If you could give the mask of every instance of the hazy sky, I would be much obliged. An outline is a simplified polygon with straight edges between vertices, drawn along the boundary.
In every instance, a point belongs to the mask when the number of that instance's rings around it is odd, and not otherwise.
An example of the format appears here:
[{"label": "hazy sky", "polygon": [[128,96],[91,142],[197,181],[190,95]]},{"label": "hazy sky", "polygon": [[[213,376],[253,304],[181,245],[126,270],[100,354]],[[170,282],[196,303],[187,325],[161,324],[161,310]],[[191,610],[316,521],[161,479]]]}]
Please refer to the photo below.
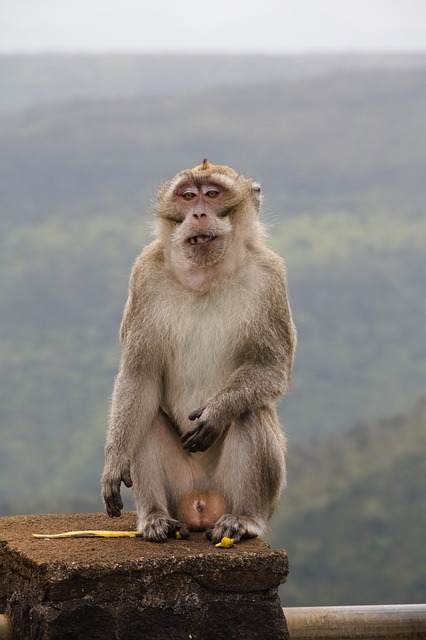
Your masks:
[{"label": "hazy sky", "polygon": [[148,51],[251,52],[372,51],[426,51],[426,0],[216,0],[209,2],[198,0],[0,0],[0,52],[79,51]]}]

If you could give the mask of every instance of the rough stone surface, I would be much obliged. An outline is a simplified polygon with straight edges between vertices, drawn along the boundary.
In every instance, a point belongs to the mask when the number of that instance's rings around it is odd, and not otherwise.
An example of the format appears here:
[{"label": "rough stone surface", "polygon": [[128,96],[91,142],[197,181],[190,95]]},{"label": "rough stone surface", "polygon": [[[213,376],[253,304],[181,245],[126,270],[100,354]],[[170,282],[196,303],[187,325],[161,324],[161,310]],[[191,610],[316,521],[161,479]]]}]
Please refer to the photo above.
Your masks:
[{"label": "rough stone surface", "polygon": [[102,640],[106,639],[127,640],[146,638],[150,640],[205,640],[228,639],[287,640],[288,633],[278,596],[278,585],[286,580],[288,565],[286,552],[273,550],[264,542],[257,540],[243,541],[231,549],[216,548],[200,534],[192,534],[189,540],[169,540],[163,544],[148,543],[136,538],[87,538],[48,540],[32,538],[32,533],[53,533],[85,529],[135,530],[135,515],[127,512],[120,519],[109,519],[105,514],[79,514],[0,517],[0,612],[8,614],[12,619],[15,640]]}]

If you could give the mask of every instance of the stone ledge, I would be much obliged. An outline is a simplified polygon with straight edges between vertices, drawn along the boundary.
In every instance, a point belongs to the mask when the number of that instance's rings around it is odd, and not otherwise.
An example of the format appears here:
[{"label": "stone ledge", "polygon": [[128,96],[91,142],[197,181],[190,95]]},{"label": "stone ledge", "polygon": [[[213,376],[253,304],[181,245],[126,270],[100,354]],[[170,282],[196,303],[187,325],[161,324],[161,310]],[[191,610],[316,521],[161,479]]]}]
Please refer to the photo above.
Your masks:
[{"label": "stone ledge", "polygon": [[285,581],[288,571],[287,552],[273,550],[264,542],[256,539],[243,541],[231,549],[216,548],[200,534],[192,534],[189,540],[169,540],[163,544],[148,543],[136,538],[86,538],[51,540],[33,539],[31,533],[58,533],[63,531],[86,529],[135,530],[135,515],[127,512],[120,519],[110,519],[104,514],[77,514],[0,517],[0,610],[12,618],[16,640],[65,640],[114,638],[118,640],[130,640],[143,637],[153,640],[172,639],[214,640],[218,638],[285,640],[288,635],[278,596],[278,586]]}]

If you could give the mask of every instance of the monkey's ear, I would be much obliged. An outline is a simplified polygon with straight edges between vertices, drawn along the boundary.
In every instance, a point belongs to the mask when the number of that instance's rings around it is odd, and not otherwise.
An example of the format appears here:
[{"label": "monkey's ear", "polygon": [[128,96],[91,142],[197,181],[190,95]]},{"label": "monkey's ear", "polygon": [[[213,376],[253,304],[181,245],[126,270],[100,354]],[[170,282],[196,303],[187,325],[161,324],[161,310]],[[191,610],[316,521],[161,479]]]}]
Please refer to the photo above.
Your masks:
[{"label": "monkey's ear", "polygon": [[259,212],[261,206],[262,200],[262,196],[260,183],[253,181],[252,184],[252,193],[253,201],[258,212]]}]

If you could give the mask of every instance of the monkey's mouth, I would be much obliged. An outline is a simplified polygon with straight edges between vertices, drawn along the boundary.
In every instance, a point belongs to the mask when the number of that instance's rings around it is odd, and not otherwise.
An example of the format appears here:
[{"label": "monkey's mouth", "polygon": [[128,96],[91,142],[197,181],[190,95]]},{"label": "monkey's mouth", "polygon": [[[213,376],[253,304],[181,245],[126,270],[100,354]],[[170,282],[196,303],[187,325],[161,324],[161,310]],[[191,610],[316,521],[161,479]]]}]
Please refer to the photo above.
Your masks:
[{"label": "monkey's mouth", "polygon": [[204,235],[203,234],[194,236],[188,238],[186,242],[192,246],[204,246],[209,244],[215,240],[216,240],[217,236],[212,235],[214,236]]}]

